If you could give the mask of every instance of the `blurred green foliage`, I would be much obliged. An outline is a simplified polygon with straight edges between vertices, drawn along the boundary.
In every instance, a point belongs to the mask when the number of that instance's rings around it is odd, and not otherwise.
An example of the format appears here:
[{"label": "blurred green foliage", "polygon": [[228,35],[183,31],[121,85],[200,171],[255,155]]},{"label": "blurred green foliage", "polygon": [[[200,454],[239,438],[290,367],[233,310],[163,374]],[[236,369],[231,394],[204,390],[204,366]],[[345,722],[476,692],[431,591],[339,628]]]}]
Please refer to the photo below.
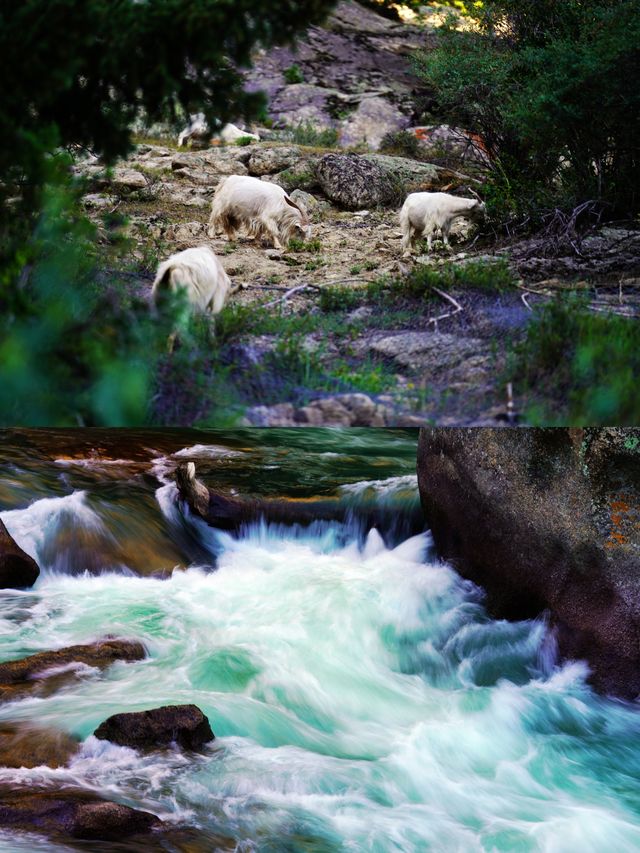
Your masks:
[{"label": "blurred green foliage", "polygon": [[526,218],[534,226],[544,212],[557,206],[570,209],[587,200],[596,200],[608,217],[629,217],[638,212],[640,196],[640,5],[634,0],[489,0],[469,7],[468,14],[474,19],[475,29],[462,32],[452,27],[442,29],[438,49],[416,56],[416,68],[434,90],[439,115],[443,119],[481,135],[494,163],[487,191],[490,212],[501,219]]},{"label": "blurred green foliage", "polygon": [[[260,111],[263,96],[243,91],[237,68],[247,65],[256,42],[265,47],[289,40],[308,24],[320,22],[334,4],[333,0],[294,0],[266,5],[255,0],[156,0],[152,2],[93,0],[0,0],[0,74],[3,82],[0,103],[0,424],[5,425],[130,425],[152,421],[171,423],[169,377],[190,401],[198,395],[190,377],[202,369],[207,335],[177,301],[154,316],[141,292],[150,282],[135,282],[136,274],[115,252],[114,233],[100,234],[84,215],[79,201],[81,186],[72,175],[72,155],[90,151],[107,167],[130,150],[133,120],[174,121],[191,112],[202,111],[213,126]],[[216,420],[228,401],[221,366],[208,364],[205,401],[194,416]],[[181,315],[180,346],[168,356],[167,337]]]},{"label": "blurred green foliage", "polygon": [[584,298],[574,296],[568,299],[560,298],[536,310],[523,341],[515,346],[509,377],[517,387],[524,387],[531,399],[546,401],[532,405],[527,420],[533,424],[613,425],[630,426],[640,423],[640,395],[637,390],[640,373],[640,326],[637,321],[611,314],[607,315],[590,311]]}]

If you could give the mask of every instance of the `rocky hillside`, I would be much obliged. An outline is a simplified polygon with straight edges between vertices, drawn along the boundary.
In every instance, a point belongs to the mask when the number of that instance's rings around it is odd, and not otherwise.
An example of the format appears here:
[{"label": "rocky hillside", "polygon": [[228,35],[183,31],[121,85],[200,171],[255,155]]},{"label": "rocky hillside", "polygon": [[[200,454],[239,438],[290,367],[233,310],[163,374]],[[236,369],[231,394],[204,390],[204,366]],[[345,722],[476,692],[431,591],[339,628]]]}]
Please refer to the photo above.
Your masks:
[{"label": "rocky hillside", "polygon": [[[387,20],[355,3],[341,3],[324,28],[313,27],[295,49],[281,48],[257,57],[247,85],[267,89],[272,127],[257,129],[262,141],[246,145],[211,145],[202,149],[178,149],[172,139],[140,138],[136,151],[109,176],[98,161],[83,160],[77,169],[89,179],[85,205],[109,243],[114,213],[127,217],[132,288],[147,298],[157,263],[174,251],[209,241],[232,278],[243,285],[218,325],[219,357],[229,369],[247,422],[259,425],[471,425],[504,423],[528,402],[516,384],[514,403],[508,395],[505,369],[512,344],[524,335],[534,306],[569,288],[587,290],[598,310],[637,313],[639,234],[607,228],[564,257],[548,258],[529,243],[498,244],[489,229],[475,234],[462,223],[451,259],[436,242],[435,253],[408,260],[401,258],[398,211],[408,191],[442,189],[462,195],[481,188],[486,163],[446,127],[415,136],[416,148],[391,154],[375,150],[386,133],[416,124],[426,95],[410,71],[409,54],[433,38],[432,29]],[[229,174],[250,175],[280,184],[311,214],[313,239],[281,251],[247,240],[208,239],[206,229],[211,198],[220,178]],[[174,408],[167,422],[190,424],[207,417],[207,402]],[[158,418],[163,421],[164,396],[160,392]],[[414,284],[427,276],[428,286]]]}]

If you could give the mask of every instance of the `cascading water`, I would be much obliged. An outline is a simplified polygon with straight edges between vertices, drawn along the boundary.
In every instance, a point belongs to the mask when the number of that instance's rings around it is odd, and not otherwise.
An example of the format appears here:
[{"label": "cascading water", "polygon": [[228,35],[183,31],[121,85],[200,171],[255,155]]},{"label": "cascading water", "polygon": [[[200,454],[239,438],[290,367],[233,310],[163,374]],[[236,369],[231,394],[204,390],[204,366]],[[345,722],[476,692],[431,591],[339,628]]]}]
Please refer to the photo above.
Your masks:
[{"label": "cascading water", "polygon": [[[254,525],[236,539],[182,514],[167,476],[176,458],[163,449],[133,471],[124,462],[105,487],[103,468],[41,458],[28,469],[16,466],[7,480],[20,508],[0,513],[16,540],[41,561],[43,573],[32,591],[0,593],[0,661],[88,640],[109,633],[143,641],[148,658],[86,673],[57,692],[0,705],[0,720],[29,720],[63,729],[84,739],[80,753],[67,768],[0,769],[0,784],[80,785],[173,822],[199,828],[205,838],[222,835],[235,839],[240,850],[330,853],[340,851],[546,851],[556,853],[640,850],[640,713],[631,705],[596,696],[585,683],[586,669],[580,661],[557,666],[543,621],[509,623],[488,618],[478,589],[435,559],[428,532],[402,538],[399,527],[362,536],[357,522],[316,524],[304,529]],[[243,468],[268,493],[269,468],[279,456],[278,477],[295,479],[303,461],[308,484],[315,469],[318,489],[336,494],[355,510],[378,500],[410,515],[417,499],[411,463],[415,434],[344,435],[339,449],[322,445],[263,447],[260,432],[244,436],[245,450],[219,439],[189,453],[228,485]],[[216,740],[199,755],[170,750],[143,754],[93,738],[92,731],[111,713],[193,702],[209,716]],[[165,577],[140,575],[131,565],[127,515],[136,532],[147,531],[139,546],[159,571],[187,562],[190,546],[200,555],[198,563]],[[67,850],[64,844],[0,833],[0,850]],[[88,574],[79,571],[92,535],[101,546]],[[65,559],[57,558],[50,540],[67,542]],[[20,483],[27,483],[39,499],[28,506]],[[79,551],[74,551],[68,529],[81,531]],[[168,559],[161,557],[166,542],[174,543]],[[55,497],[42,497],[44,483]]]}]

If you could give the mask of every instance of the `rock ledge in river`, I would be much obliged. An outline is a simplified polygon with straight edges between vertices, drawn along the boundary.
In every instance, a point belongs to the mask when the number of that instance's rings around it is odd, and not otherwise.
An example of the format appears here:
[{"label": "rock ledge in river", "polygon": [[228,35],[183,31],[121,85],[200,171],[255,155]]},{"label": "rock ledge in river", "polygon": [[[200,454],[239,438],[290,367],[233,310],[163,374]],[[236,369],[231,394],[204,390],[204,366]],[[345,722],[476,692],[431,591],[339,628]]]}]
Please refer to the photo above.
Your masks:
[{"label": "rock ledge in river", "polygon": [[207,718],[196,705],[170,705],[147,711],[116,714],[110,717],[99,726],[94,733],[97,738],[107,740],[122,746],[145,749],[168,746],[174,742],[186,749],[198,749],[215,738],[214,734]]},{"label": "rock ledge in river", "polygon": [[162,826],[162,821],[153,814],[104,800],[88,792],[70,789],[59,791],[24,789],[0,789],[0,826],[8,829],[43,833],[49,835],[88,840],[118,841],[126,837],[145,834]]},{"label": "rock ledge in river", "polygon": [[37,653],[17,660],[0,663],[0,701],[9,701],[25,694],[35,693],[55,688],[63,682],[73,678],[85,667],[103,669],[118,660],[133,661],[144,659],[146,653],[143,645],[135,641],[111,638],[107,638],[90,644],[66,647],[56,650]]},{"label": "rock ledge in river", "polygon": [[35,561],[21,548],[17,545],[4,524],[0,519],[0,588],[24,589],[33,586],[39,575],[40,571]]}]

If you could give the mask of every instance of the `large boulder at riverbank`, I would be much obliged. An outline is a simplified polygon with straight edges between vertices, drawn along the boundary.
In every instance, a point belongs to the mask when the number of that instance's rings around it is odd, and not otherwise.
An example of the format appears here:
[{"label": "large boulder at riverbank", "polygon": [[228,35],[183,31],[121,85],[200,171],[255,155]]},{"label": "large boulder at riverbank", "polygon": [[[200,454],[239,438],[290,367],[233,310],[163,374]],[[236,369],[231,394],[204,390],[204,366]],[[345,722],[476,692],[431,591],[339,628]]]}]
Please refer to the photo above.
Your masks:
[{"label": "large boulder at riverbank", "polygon": [[93,794],[81,790],[67,789],[59,791],[6,788],[0,789],[0,827],[7,829],[41,833],[55,837],[102,841],[119,841],[124,838],[146,835],[153,830],[162,827],[162,821],[153,814],[101,799]]},{"label": "large boulder at riverbank", "polygon": [[49,693],[68,682],[82,675],[88,668],[103,669],[118,660],[133,661],[144,659],[146,653],[143,645],[139,642],[113,638],[107,638],[90,644],[72,646],[50,651],[41,652],[17,660],[0,663],[0,701],[10,701],[28,694]]},{"label": "large boulder at riverbank", "polygon": [[0,519],[0,588],[24,589],[33,586],[39,575],[40,571],[36,562],[21,548],[17,545],[4,524]]},{"label": "large boulder at riverbank", "polygon": [[640,429],[593,429],[529,429],[523,430],[421,429],[418,456],[418,475],[422,504],[439,553],[463,575],[486,588],[488,608],[496,615],[518,619],[548,611],[563,658],[586,658],[591,668],[591,681],[598,690],[633,699],[640,691]]},{"label": "large boulder at riverbank", "polygon": [[175,743],[183,748],[193,750],[198,749],[215,738],[208,719],[196,705],[173,705],[140,712],[122,713],[111,716],[99,726],[94,733],[95,737],[113,742],[119,745],[140,749],[149,749],[168,746]]}]

